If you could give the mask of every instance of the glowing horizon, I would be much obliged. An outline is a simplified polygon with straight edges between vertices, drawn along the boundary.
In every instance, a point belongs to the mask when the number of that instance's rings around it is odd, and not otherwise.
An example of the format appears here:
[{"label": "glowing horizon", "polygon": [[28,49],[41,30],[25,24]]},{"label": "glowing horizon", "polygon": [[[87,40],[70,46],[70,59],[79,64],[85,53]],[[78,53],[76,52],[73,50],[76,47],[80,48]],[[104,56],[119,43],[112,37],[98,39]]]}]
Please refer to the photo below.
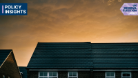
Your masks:
[{"label": "glowing horizon", "polygon": [[0,49],[12,49],[14,53],[18,66],[27,66],[27,65],[38,42],[81,42],[102,43],[122,43],[138,42],[138,16],[124,16],[120,10],[121,6],[125,3],[138,3],[138,0],[53,0],[35,0],[31,1],[25,0],[24,1],[18,0],[14,0],[11,2],[8,0],[3,0],[5,1],[0,1],[0,3],[28,3],[28,15],[26,16],[0,16]]}]

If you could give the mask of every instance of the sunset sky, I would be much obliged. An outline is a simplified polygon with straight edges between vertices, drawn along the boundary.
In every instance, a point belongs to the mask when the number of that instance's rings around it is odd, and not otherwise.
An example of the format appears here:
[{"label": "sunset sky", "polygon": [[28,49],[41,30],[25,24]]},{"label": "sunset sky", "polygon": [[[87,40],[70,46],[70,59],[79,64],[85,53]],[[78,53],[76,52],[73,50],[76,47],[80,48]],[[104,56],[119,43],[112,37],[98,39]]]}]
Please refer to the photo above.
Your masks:
[{"label": "sunset sky", "polygon": [[83,42],[102,43],[107,43],[114,42],[112,43],[121,42],[138,42],[138,16],[124,16],[120,10],[121,6],[125,3],[138,3],[138,0],[0,0],[0,3],[28,3],[28,15],[24,16],[0,16],[0,49],[13,49],[13,50],[18,66],[27,66],[28,63],[36,46],[38,42]]}]

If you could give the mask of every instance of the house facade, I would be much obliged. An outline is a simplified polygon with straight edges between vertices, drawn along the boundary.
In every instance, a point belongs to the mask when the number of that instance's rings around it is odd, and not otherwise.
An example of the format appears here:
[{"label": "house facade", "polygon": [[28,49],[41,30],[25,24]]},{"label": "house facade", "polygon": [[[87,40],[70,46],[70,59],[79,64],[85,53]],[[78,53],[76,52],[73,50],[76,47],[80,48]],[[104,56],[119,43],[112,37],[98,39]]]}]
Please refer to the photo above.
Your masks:
[{"label": "house facade", "polygon": [[20,72],[15,59],[14,55],[12,50],[5,50],[1,49],[3,50],[0,49],[0,78],[21,78]]},{"label": "house facade", "polygon": [[26,69],[27,69],[27,77],[30,78],[138,78],[138,43],[98,43],[82,42],[56,43],[47,43],[39,42],[37,45],[31,58]]},{"label": "house facade", "polygon": [[26,67],[22,66],[19,66],[19,69],[21,74],[21,78],[27,78],[27,72]]}]

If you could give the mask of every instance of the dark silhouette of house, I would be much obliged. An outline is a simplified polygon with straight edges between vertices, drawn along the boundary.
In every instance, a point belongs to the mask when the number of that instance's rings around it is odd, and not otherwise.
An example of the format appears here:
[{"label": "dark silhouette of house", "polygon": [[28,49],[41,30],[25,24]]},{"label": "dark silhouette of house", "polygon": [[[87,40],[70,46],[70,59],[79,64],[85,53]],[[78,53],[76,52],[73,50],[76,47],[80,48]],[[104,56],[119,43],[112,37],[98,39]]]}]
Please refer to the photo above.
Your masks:
[{"label": "dark silhouette of house", "polygon": [[138,43],[100,43],[80,42],[72,42],[64,43],[66,42],[60,43],[47,43],[39,42],[36,47],[32,56],[27,67],[27,70],[28,78],[138,78]]},{"label": "dark silhouette of house", "polygon": [[19,69],[16,62],[14,55],[12,50],[0,50],[0,78],[21,78]]},{"label": "dark silhouette of house", "polygon": [[20,66],[19,68],[21,75],[22,78],[27,78],[27,72],[26,67]]}]

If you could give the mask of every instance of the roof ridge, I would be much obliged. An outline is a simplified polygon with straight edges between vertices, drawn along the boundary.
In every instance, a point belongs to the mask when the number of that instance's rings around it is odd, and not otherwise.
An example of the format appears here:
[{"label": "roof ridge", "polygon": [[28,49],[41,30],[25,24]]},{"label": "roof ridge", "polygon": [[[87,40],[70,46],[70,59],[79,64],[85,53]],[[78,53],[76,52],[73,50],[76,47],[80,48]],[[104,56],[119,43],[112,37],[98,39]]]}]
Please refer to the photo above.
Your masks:
[{"label": "roof ridge", "polygon": [[90,42],[37,42],[40,43],[92,43]]},{"label": "roof ridge", "polygon": [[129,44],[134,43],[138,43],[138,42],[107,42],[109,43],[102,42],[104,43],[101,42],[99,43],[91,43],[94,44],[126,44],[131,43]]},{"label": "roof ridge", "polygon": [[11,49],[0,49],[1,50],[13,50]]}]

